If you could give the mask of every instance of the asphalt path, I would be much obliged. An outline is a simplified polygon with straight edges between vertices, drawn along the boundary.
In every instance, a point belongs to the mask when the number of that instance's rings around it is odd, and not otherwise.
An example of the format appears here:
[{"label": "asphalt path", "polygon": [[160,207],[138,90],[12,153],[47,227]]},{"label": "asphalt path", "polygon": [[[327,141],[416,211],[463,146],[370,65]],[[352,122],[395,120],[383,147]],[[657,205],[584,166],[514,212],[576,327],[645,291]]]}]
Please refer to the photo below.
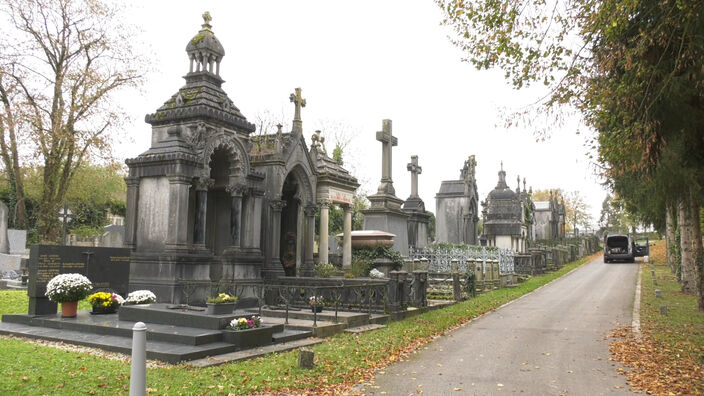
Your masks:
[{"label": "asphalt path", "polygon": [[606,265],[600,257],[557,280],[432,342],[403,361],[379,371],[372,382],[358,385],[354,390],[370,395],[499,395],[512,394],[535,395],[584,395],[631,394],[623,376],[618,374],[619,365],[609,360],[609,331],[631,323],[638,264],[613,263]]}]

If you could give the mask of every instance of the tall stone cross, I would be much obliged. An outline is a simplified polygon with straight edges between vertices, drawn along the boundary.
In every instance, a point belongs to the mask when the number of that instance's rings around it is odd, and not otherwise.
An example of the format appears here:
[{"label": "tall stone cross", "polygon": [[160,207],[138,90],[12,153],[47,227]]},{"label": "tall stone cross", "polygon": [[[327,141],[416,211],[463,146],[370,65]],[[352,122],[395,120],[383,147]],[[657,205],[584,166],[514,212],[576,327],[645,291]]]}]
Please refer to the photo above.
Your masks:
[{"label": "tall stone cross", "polygon": [[422,173],[422,168],[418,164],[418,156],[414,154],[411,158],[411,162],[407,164],[407,170],[411,172],[411,193],[410,197],[418,197],[418,175]]},{"label": "tall stone cross", "polygon": [[306,107],[306,100],[302,97],[301,93],[302,89],[300,88],[295,88],[295,93],[290,94],[290,100],[293,104],[294,102],[295,110],[293,124],[293,132],[303,133],[302,132],[301,107]]},{"label": "tall stone cross", "polygon": [[378,193],[385,194],[395,195],[395,191],[393,187],[392,174],[392,147],[398,145],[398,139],[392,135],[392,121],[387,119],[382,122],[382,131],[376,132],[376,140],[382,142],[382,174],[381,183],[378,189]]}]

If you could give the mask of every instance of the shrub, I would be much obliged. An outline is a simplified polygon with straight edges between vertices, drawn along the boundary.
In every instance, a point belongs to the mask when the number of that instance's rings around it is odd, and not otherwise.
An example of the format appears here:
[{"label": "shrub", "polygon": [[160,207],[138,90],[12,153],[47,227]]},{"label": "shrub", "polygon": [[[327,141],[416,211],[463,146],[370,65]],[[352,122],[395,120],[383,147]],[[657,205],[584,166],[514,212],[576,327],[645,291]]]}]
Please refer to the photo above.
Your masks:
[{"label": "shrub", "polygon": [[219,304],[235,302],[239,299],[235,296],[232,296],[228,294],[224,293],[220,293],[216,296],[207,298],[206,302],[208,303],[215,304]]},{"label": "shrub", "polygon": [[316,276],[325,278],[333,276],[337,271],[337,270],[332,264],[328,263],[319,263],[315,266],[315,270]]}]

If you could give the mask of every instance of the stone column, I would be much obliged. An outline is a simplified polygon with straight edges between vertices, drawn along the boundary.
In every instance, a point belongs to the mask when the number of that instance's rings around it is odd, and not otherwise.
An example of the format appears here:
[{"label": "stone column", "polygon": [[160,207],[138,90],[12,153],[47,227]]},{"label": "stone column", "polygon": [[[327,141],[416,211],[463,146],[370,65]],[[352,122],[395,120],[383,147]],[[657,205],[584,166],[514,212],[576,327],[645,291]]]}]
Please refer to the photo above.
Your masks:
[{"label": "stone column", "polygon": [[281,219],[282,210],[285,206],[286,202],[282,200],[271,200],[269,203],[272,210],[271,215],[271,227],[269,249],[270,249],[269,253],[270,259],[266,269],[262,271],[265,278],[275,278],[283,275],[284,273],[281,263],[280,256]]},{"label": "stone column", "polygon": [[260,190],[253,190],[250,198],[253,199],[253,210],[251,227],[248,229],[251,233],[251,246],[258,249],[261,249],[261,224],[263,205],[263,198],[264,192]]},{"label": "stone column", "polygon": [[166,249],[172,251],[180,251],[188,249],[188,243],[187,238],[189,189],[191,184],[192,178],[184,175],[168,175],[170,185],[169,194],[169,211]]},{"label": "stone column", "polygon": [[344,211],[343,234],[343,251],[342,264],[343,268],[347,268],[351,267],[352,255],[351,237],[352,225],[352,209],[350,205],[346,205],[343,207]]},{"label": "stone column", "polygon": [[227,186],[226,190],[231,196],[231,209],[230,224],[231,246],[232,248],[237,249],[241,246],[242,202],[242,197],[246,187],[243,185],[234,183]]},{"label": "stone column", "polygon": [[196,180],[196,198],[195,207],[196,211],[195,215],[193,239],[194,247],[198,249],[205,249],[205,239],[207,211],[207,190],[213,185],[214,181],[213,179],[206,177],[201,177]]},{"label": "stone column", "polygon": [[317,207],[313,206],[307,206],[304,210],[306,220],[304,251],[304,258],[303,267],[301,273],[302,276],[315,276],[314,267],[315,265],[313,255],[315,227],[315,214],[317,211]]},{"label": "stone column", "polygon": [[131,248],[133,251],[136,247],[136,233],[138,209],[137,211],[139,196],[139,178],[135,177],[124,178],[127,186],[127,207],[125,221],[125,228],[124,243],[125,247]]},{"label": "stone column", "polygon": [[328,263],[328,248],[329,226],[329,207],[331,203],[330,201],[320,201],[320,230],[319,253],[319,263]]}]

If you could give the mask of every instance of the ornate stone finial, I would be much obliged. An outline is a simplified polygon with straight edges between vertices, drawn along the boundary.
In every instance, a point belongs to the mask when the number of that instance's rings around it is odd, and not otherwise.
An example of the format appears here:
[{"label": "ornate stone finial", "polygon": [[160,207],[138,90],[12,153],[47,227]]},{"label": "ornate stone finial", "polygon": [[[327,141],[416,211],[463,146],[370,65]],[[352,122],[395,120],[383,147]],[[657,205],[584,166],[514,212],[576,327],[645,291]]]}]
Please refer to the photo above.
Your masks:
[{"label": "ornate stone finial", "polygon": [[311,138],[312,142],[312,147],[316,149],[316,150],[320,150],[323,143],[324,143],[325,139],[322,135],[321,137],[321,131],[317,129]]},{"label": "ornate stone finial", "polygon": [[504,171],[503,166],[503,161],[502,162],[501,160],[500,165],[501,166],[500,171],[504,172],[502,171]]},{"label": "ornate stone finial", "polygon": [[206,30],[210,31],[212,26],[211,27],[210,23],[212,20],[212,18],[209,12],[207,11],[202,14],[203,21],[204,19],[204,23],[202,26],[204,30]]},{"label": "ornate stone finial", "polygon": [[295,108],[293,124],[293,133],[302,133],[301,108],[306,106],[306,99],[302,98],[301,92],[303,91],[300,87],[295,89],[295,93],[290,94],[290,102],[294,103]]},{"label": "ornate stone finial", "polygon": [[524,176],[523,181],[523,191],[526,192],[526,179]]},{"label": "ornate stone finial", "polygon": [[517,192],[520,192],[520,177],[521,176],[517,175]]},{"label": "ornate stone finial", "polygon": [[278,135],[282,135],[282,129],[283,125],[279,123],[279,124],[276,125],[277,129],[277,130],[276,134]]},{"label": "ornate stone finial", "polygon": [[532,194],[533,192],[532,187],[531,185],[529,189],[529,194],[533,195]]}]

